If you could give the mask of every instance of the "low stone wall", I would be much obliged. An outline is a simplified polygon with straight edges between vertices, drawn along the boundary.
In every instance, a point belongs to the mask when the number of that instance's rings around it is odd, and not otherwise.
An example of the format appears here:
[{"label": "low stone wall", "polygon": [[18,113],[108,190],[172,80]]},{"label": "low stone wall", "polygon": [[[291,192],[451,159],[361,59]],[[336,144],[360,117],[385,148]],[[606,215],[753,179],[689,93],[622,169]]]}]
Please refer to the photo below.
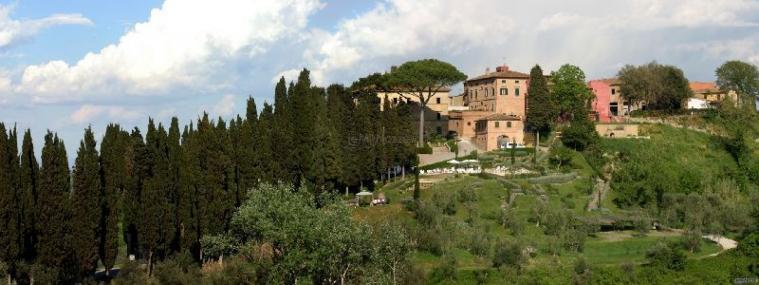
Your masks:
[{"label": "low stone wall", "polygon": [[619,123],[609,123],[607,124],[596,124],[596,130],[600,136],[604,137],[613,138],[639,137],[639,124]]}]

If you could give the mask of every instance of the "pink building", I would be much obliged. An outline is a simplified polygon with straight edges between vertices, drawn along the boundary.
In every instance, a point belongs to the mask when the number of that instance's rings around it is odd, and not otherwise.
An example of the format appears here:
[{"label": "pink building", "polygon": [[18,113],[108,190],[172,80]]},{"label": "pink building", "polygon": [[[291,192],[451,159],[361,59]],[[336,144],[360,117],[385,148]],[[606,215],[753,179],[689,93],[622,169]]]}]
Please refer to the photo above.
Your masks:
[{"label": "pink building", "polygon": [[616,79],[603,79],[599,80],[591,80],[588,84],[595,96],[595,97],[591,103],[591,107],[596,117],[596,120],[600,122],[605,123],[611,122],[612,115],[611,112],[611,105],[610,107],[611,100],[612,84],[616,83]]}]

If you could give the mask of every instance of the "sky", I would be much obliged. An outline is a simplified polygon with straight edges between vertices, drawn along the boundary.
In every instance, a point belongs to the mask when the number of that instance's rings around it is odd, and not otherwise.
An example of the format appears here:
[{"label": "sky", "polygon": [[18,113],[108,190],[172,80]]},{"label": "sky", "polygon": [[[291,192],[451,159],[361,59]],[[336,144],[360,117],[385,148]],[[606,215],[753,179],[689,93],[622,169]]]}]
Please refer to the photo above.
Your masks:
[{"label": "sky", "polygon": [[66,143],[72,158],[86,127],[91,125],[99,138],[109,122],[119,123],[125,128],[146,127],[148,116],[167,124],[173,115],[186,124],[206,111],[213,117],[229,118],[245,112],[245,101],[250,95],[261,106],[264,101],[273,102],[274,83],[282,76],[291,81],[303,67],[311,70],[314,83],[323,86],[333,83],[349,84],[360,77],[388,69],[409,60],[435,58],[452,63],[471,78],[481,74],[487,69],[504,64],[524,73],[537,63],[547,72],[569,62],[582,68],[589,79],[613,77],[624,64],[643,64],[654,60],[682,68],[690,80],[713,81],[715,68],[727,60],[738,59],[759,65],[759,0],[547,0],[525,1],[487,0],[165,0],[96,1],[0,0],[0,120],[22,130],[31,127],[38,153],[45,131],[56,131]]}]

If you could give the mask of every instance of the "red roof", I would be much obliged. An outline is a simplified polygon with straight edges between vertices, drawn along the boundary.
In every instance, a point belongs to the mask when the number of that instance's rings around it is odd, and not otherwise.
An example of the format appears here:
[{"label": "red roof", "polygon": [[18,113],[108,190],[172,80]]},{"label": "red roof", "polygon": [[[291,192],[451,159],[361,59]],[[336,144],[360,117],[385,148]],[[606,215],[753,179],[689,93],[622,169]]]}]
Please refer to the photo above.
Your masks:
[{"label": "red roof", "polygon": [[718,88],[714,82],[703,82],[693,81],[689,83],[689,88],[695,92],[706,92],[711,91],[718,90]]}]

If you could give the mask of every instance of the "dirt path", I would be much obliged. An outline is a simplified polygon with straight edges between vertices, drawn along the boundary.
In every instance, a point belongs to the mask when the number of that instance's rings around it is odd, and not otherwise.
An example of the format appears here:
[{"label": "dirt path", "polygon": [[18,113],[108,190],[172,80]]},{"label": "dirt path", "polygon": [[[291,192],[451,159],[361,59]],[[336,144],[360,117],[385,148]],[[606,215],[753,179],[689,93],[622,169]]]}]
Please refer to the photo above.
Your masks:
[{"label": "dirt path", "polygon": [[703,238],[710,240],[718,244],[719,244],[722,249],[721,251],[713,254],[709,255],[710,257],[719,255],[720,254],[725,251],[732,249],[737,248],[738,242],[736,241],[720,235],[709,234],[711,235],[704,235]]}]

